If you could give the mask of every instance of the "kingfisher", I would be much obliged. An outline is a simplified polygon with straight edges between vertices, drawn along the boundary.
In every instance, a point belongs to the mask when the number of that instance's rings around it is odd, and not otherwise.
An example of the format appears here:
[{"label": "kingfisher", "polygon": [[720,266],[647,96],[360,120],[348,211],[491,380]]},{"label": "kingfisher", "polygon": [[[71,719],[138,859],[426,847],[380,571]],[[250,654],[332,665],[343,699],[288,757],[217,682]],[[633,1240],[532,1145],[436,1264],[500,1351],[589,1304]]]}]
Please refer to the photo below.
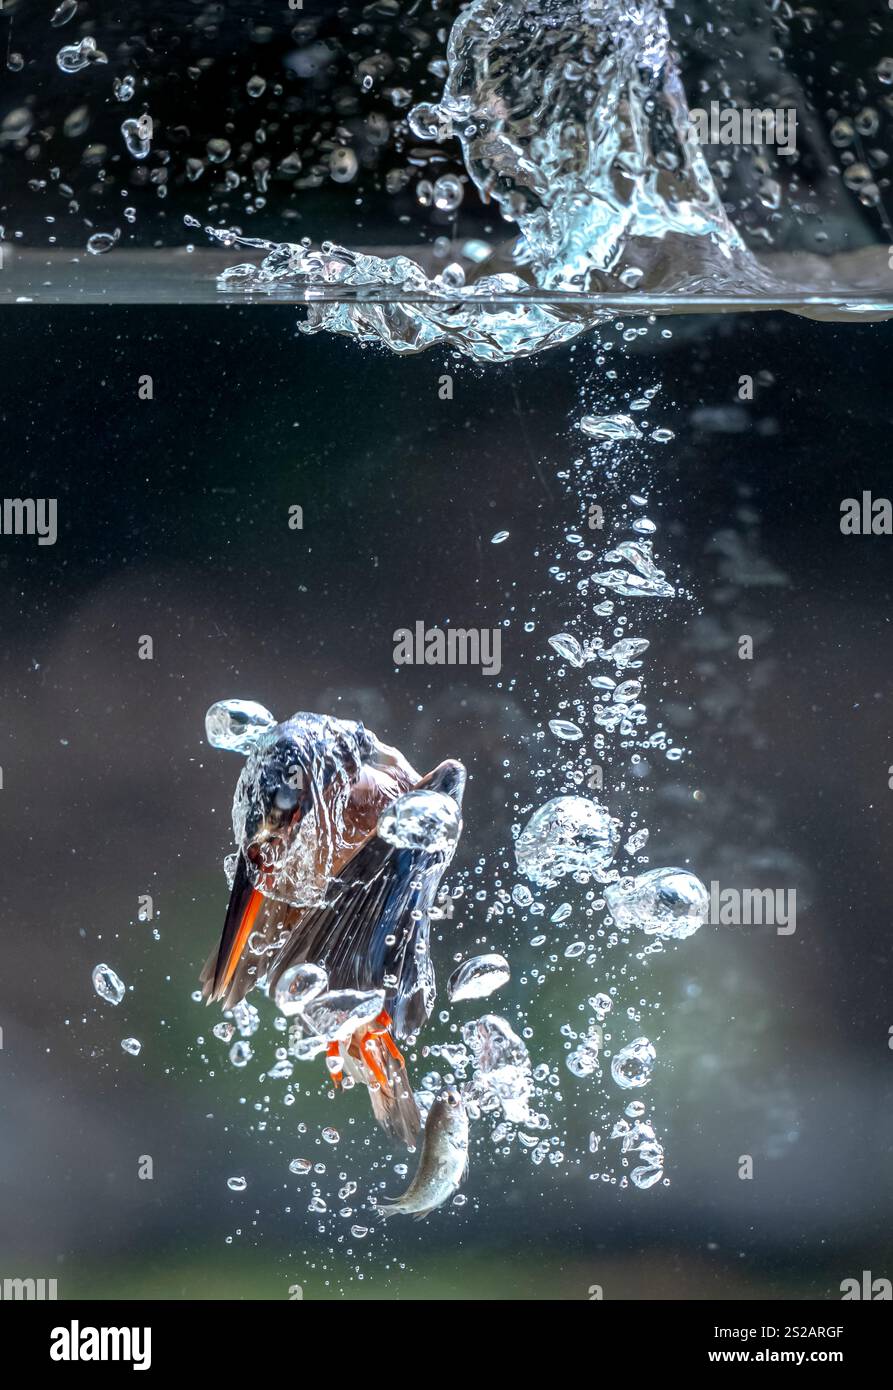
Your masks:
[{"label": "kingfisher", "polygon": [[434,1008],[435,982],[429,947],[430,917],[443,876],[458,843],[466,772],[460,761],[446,760],[422,777],[399,750],[383,743],[361,723],[303,712],[281,723],[257,705],[227,700],[211,707],[206,722],[210,743],[246,754],[233,802],[233,826],[237,846],[230,897],[219,945],[200,974],[204,998],[230,1009],[261,983],[272,997],[305,967],[314,967],[326,991],[313,1002],[381,997],[381,1007],[373,1017],[366,1015],[353,1032],[323,1039],[330,1077],[338,1088],[346,1075],[367,1085],[376,1118],[386,1132],[410,1146],[416,1142],[421,1121],[398,1042],[412,1045]]}]

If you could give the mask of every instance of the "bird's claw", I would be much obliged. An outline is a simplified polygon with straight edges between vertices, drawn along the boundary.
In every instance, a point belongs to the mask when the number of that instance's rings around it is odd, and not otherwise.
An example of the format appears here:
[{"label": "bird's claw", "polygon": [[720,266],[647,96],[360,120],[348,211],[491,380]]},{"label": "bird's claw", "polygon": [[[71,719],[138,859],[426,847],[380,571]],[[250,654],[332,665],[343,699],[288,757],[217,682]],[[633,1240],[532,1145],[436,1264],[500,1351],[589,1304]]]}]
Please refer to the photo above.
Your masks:
[{"label": "bird's claw", "polygon": [[368,1050],[370,1042],[380,1038],[392,1057],[402,1065],[405,1061],[397,1048],[389,1031],[392,1021],[387,1011],[383,1009],[374,1021],[376,1026],[365,1033],[359,1044],[361,1055],[380,1086],[387,1086],[387,1076],[377,1060]]}]

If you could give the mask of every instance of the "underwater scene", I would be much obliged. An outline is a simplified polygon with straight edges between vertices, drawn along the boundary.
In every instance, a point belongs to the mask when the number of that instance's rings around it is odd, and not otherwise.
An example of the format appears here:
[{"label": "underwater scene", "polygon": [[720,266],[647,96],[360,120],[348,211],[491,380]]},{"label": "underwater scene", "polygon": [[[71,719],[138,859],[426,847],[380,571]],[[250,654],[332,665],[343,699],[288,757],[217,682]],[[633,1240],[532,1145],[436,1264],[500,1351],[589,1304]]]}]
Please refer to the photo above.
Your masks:
[{"label": "underwater scene", "polygon": [[798,5],[794,0],[383,0],[328,8],[321,0],[5,1],[0,8],[0,411],[4,458],[0,545],[4,730],[0,744],[5,964],[0,985],[0,1301],[877,1301],[893,1298],[891,863],[893,816],[889,411],[893,302],[893,9],[883,0]]}]

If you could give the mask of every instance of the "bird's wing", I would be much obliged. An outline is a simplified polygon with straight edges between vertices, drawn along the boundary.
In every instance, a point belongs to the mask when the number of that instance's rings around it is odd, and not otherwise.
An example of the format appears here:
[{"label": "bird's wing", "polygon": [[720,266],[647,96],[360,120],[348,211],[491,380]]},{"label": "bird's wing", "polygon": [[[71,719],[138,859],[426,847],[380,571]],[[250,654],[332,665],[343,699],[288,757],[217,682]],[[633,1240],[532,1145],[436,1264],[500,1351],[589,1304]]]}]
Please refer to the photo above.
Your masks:
[{"label": "bird's wing", "polygon": [[289,967],[308,961],[327,968],[330,989],[386,989],[398,1009],[406,991],[413,993],[418,989],[417,947],[421,944],[423,959],[427,952],[428,914],[445,865],[443,856],[395,847],[373,834],[356,852],[330,886],[322,905],[308,910],[267,974],[272,989]]},{"label": "bird's wing", "polygon": [[302,910],[266,897],[253,887],[244,856],[240,852],[220,944],[207,959],[200,976],[203,996],[207,1003],[222,1001],[224,1008],[233,1008],[265,974],[286,933],[290,933],[300,921]]}]

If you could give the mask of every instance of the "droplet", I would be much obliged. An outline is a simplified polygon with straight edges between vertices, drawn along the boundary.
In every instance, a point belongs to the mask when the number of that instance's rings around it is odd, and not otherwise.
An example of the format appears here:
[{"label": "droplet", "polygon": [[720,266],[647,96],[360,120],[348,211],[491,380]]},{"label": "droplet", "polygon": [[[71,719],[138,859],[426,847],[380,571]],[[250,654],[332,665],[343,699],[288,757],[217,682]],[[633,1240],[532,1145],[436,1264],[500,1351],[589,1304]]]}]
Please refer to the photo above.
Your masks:
[{"label": "droplet", "polygon": [[579,428],[590,437],[611,442],[641,437],[641,431],[633,419],[624,414],[600,416],[584,416],[579,423]]},{"label": "droplet", "polygon": [[113,969],[105,964],[97,964],[92,973],[92,980],[95,991],[101,999],[116,1006],[120,1004],[125,996],[126,988],[123,982]]},{"label": "droplet", "polygon": [[625,561],[632,566],[632,570],[613,570],[597,573],[592,576],[592,582],[614,590],[625,596],[673,597],[676,591],[666,580],[664,573],[656,565],[653,558],[650,541],[624,541],[613,550],[606,552],[602,559],[608,563],[614,564]]},{"label": "droplet", "polygon": [[551,636],[548,640],[550,646],[573,666],[580,669],[584,666],[586,658],[582,647],[577,639],[568,633],[559,633]]},{"label": "droplet", "polygon": [[642,654],[649,648],[650,644],[647,639],[625,638],[619,640],[611,647],[602,650],[600,654],[602,659],[613,662],[620,670],[638,656]]},{"label": "droplet", "polygon": [[626,1046],[613,1056],[611,1063],[611,1071],[614,1081],[624,1089],[635,1089],[645,1086],[650,1081],[656,1057],[656,1050],[647,1038],[639,1038]]},{"label": "droplet", "polygon": [[433,187],[433,201],[436,208],[442,211],[451,212],[457,210],[462,202],[464,194],[463,185],[458,177],[449,174],[438,178]]},{"label": "droplet", "polygon": [[358,171],[358,160],[353,150],[348,147],[337,147],[329,157],[329,169],[331,178],[338,183],[347,183],[353,180]]},{"label": "droplet", "polygon": [[487,997],[503,987],[510,980],[510,969],[508,961],[500,954],[494,953],[475,956],[461,963],[450,977],[448,984],[448,997],[453,1002]]},{"label": "droplet", "polygon": [[575,796],[563,796],[551,799],[533,814],[516,842],[515,848],[519,870],[529,879],[544,886],[551,886],[563,875],[581,873],[601,873],[612,860],[619,842],[619,830],[606,809],[589,799]]},{"label": "droplet", "polygon": [[440,792],[423,790],[404,794],[396,799],[380,816],[377,827],[379,836],[395,847],[422,850],[432,853],[453,853],[461,830],[461,820],[458,806],[452,798]]},{"label": "droplet", "polygon": [[86,248],[89,254],[98,255],[111,251],[117,242],[119,234],[117,232],[113,234],[107,233],[96,233],[90,236],[87,242]]},{"label": "droplet", "polygon": [[599,1062],[599,1055],[603,1040],[602,1030],[596,1026],[586,1036],[577,1048],[566,1056],[566,1065],[573,1075],[582,1078],[586,1077],[598,1070]]},{"label": "droplet", "polygon": [[207,143],[206,148],[209,159],[213,163],[222,163],[228,158],[231,152],[231,148],[230,144],[226,139],[220,138],[212,138]]},{"label": "droplet", "polygon": [[414,135],[418,138],[424,140],[433,140],[439,138],[440,130],[443,119],[439,108],[435,105],[428,103],[421,103],[413,107],[408,116],[408,123]]},{"label": "droplet", "polygon": [[878,63],[875,70],[880,82],[885,85],[893,85],[893,57],[888,56],[881,59]]},{"label": "droplet", "polygon": [[576,741],[582,739],[583,735],[582,730],[576,724],[571,721],[560,719],[553,719],[549,721],[549,728],[552,733],[560,739],[568,741]]},{"label": "droplet", "polygon": [[242,1068],[246,1066],[253,1056],[253,1050],[250,1044],[246,1041],[240,1039],[235,1042],[231,1048],[229,1054],[230,1063],[237,1068]]},{"label": "droplet", "polygon": [[76,73],[92,63],[107,63],[108,59],[105,53],[98,49],[94,37],[84,37],[79,43],[66,46],[59,50],[56,60],[59,68],[63,73],[70,74]]},{"label": "droplet", "polygon": [[660,1180],[664,1174],[663,1166],[640,1165],[633,1169],[630,1176],[633,1184],[640,1189],[648,1189]]},{"label": "droplet", "polygon": [[285,971],[280,978],[275,989],[275,1004],[282,1014],[290,1016],[298,1013],[317,996],[323,993],[328,987],[328,974],[323,968],[313,963],[302,963]]},{"label": "droplet", "polygon": [[247,754],[261,736],[276,725],[276,719],[266,708],[252,701],[235,699],[218,701],[210,707],[205,718],[206,740],[213,747]]},{"label": "droplet", "polygon": [[70,20],[76,12],[78,0],[62,0],[53,13],[50,18],[50,24],[54,27],[60,27]]},{"label": "droplet", "polygon": [[526,1046],[504,1018],[494,1015],[486,1015],[462,1027],[462,1039],[473,1055],[475,1090],[485,1109],[501,1109],[505,1119],[513,1123],[530,1124],[528,1101],[533,1085],[532,1069]]},{"label": "droplet", "polygon": [[138,118],[127,118],[122,123],[120,129],[128,151],[132,157],[138,160],[143,160],[149,155],[151,148],[153,125],[150,117],[144,115]]},{"label": "droplet", "polygon": [[680,940],[690,937],[708,920],[710,906],[708,892],[700,880],[685,870],[676,868],[652,869],[632,880],[623,880],[606,888],[605,897],[609,911],[620,929],[624,931],[638,928],[651,935]]}]

